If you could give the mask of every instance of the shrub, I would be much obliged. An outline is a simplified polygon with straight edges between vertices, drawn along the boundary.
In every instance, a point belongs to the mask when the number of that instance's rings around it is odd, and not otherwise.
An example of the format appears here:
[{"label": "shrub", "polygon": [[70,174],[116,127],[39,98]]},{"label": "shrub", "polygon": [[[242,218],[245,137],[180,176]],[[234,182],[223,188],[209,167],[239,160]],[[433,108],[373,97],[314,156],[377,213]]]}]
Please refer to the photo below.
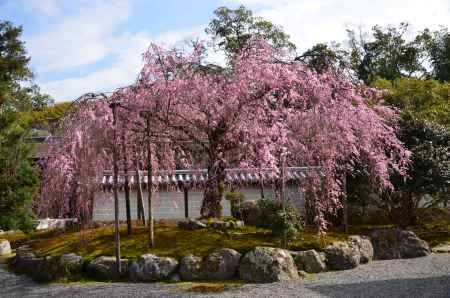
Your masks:
[{"label": "shrub", "polygon": [[238,219],[242,219],[243,218],[242,211],[242,206],[245,200],[245,195],[241,192],[227,192],[225,195],[226,200],[230,201],[231,214],[234,218]]},{"label": "shrub", "polygon": [[289,199],[285,204],[284,210],[280,203],[272,199],[262,199],[257,202],[259,209],[259,219],[257,226],[270,229],[272,230],[273,234],[279,237],[285,237],[289,241],[294,239],[300,231],[302,226],[301,218],[299,212]]},{"label": "shrub", "polygon": [[285,236],[288,241],[295,239],[297,235],[300,231],[302,227],[300,215],[294,206],[290,204],[290,205],[286,206],[285,210],[277,210],[275,218],[274,216],[274,221],[271,226],[272,232],[276,235],[280,237]]}]

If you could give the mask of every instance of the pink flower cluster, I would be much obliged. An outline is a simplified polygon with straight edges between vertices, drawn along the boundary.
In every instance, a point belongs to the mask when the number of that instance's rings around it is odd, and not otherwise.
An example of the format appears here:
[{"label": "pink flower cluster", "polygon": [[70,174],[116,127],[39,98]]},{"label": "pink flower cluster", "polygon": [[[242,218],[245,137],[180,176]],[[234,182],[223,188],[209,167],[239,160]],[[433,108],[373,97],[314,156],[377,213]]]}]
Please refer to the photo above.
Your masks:
[{"label": "pink flower cluster", "polygon": [[[213,192],[223,178],[225,167],[279,167],[281,151],[287,151],[287,166],[321,166],[325,179],[314,173],[301,186],[315,206],[316,222],[323,229],[327,227],[326,214],[336,212],[345,193],[341,181],[343,176],[352,172],[356,166],[363,166],[370,174],[370,180],[375,189],[392,188],[388,175],[393,171],[404,174],[409,161],[409,153],[395,135],[395,110],[381,105],[381,93],[376,90],[354,85],[341,74],[331,71],[320,75],[298,62],[293,62],[285,53],[273,48],[263,40],[255,39],[224,69],[213,68],[202,63],[204,49],[202,44],[195,44],[193,51],[166,50],[153,44],[144,55],[144,66],[135,85],[118,90],[110,99],[123,101],[130,109],[120,111],[117,128],[122,167],[132,168],[133,159],[145,168],[146,145],[141,141],[145,122],[138,114],[144,110],[151,115],[151,131],[155,136],[152,145],[153,169],[197,168],[204,167],[208,169],[211,182],[205,192]],[[61,137],[53,146],[44,176],[40,206],[42,212],[55,205],[61,215],[67,213],[67,202],[75,188],[80,204],[87,201],[104,169],[111,167],[111,136],[112,130],[111,111],[103,101],[83,105],[71,115]]]}]

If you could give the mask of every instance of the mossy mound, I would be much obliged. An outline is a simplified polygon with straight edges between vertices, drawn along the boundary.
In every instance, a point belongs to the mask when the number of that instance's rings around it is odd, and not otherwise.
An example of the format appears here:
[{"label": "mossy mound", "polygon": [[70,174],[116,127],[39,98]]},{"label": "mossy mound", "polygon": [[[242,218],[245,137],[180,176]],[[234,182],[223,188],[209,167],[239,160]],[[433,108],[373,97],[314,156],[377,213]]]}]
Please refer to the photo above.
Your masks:
[{"label": "mossy mound", "polygon": [[[160,223],[155,225],[155,248],[148,248],[148,231],[146,227],[140,226],[133,227],[133,235],[127,235],[125,226],[121,230],[121,250],[123,258],[136,259],[143,254],[149,253],[163,257],[173,257],[177,259],[190,254],[202,257],[206,256],[217,249],[226,247],[234,249],[241,253],[245,253],[257,246],[280,246],[280,239],[272,234],[270,230],[247,226],[224,233],[214,229],[206,229],[189,231],[179,228],[173,223]],[[69,232],[51,231],[37,235],[31,245],[32,249],[44,256],[60,255],[66,253],[76,253],[89,261],[99,256],[114,255],[114,236],[112,227],[102,227],[78,232]],[[325,238],[319,237],[314,229],[305,229],[290,245],[289,250],[305,250],[312,249],[321,250],[328,244],[336,240],[345,239],[346,235],[330,231]]]}]

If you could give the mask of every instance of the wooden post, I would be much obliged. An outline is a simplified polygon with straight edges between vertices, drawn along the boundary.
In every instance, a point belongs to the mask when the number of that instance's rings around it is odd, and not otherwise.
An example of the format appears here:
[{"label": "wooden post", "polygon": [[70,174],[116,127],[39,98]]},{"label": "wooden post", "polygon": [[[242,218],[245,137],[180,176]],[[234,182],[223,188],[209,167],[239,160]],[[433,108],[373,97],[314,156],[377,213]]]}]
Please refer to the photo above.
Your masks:
[{"label": "wooden post", "polygon": [[265,198],[264,189],[264,184],[263,180],[262,171],[260,171],[260,191],[261,199],[264,199]]},{"label": "wooden post", "polygon": [[347,233],[348,233],[348,211],[347,192],[347,188],[346,177],[344,174],[343,181],[343,190],[344,194],[343,201],[343,224],[344,232]]},{"label": "wooden post", "polygon": [[147,147],[148,159],[147,163],[148,172],[147,170],[148,182],[148,213],[149,233],[149,247],[154,247],[154,225],[153,216],[152,195],[152,191],[153,187],[152,182],[152,161],[151,142],[150,119],[150,114],[146,112],[146,118],[147,128],[146,126],[147,134],[147,143],[148,149]]},{"label": "wooden post", "polygon": [[124,186],[125,196],[126,210],[127,230],[127,234],[131,236],[132,230],[131,218],[130,201],[130,190],[128,172],[128,160],[125,142],[125,122],[123,126],[122,137],[121,135],[122,141],[123,150],[124,172]]},{"label": "wooden post", "polygon": [[141,181],[137,156],[136,157],[135,168],[136,172],[137,190],[137,220],[142,220],[142,223],[145,227],[145,215],[143,203],[143,198]]},{"label": "wooden post", "polygon": [[[280,189],[281,202],[284,215],[285,213],[285,178],[286,172],[285,174],[286,169],[285,168],[286,154],[284,151],[281,155],[281,191]],[[286,231],[284,231],[283,236],[282,242],[282,246],[285,250],[287,247],[287,238]]]},{"label": "wooden post", "polygon": [[189,216],[189,212],[188,208],[189,210],[188,201],[188,189],[185,185],[183,188],[184,194],[184,206],[185,214],[185,218],[188,218]]},{"label": "wooden post", "polygon": [[113,178],[113,185],[115,220],[115,247],[116,265],[116,269],[117,277],[119,277],[121,272],[121,265],[120,261],[121,257],[120,247],[119,214],[118,189],[118,166],[117,162],[118,156],[116,145],[117,147],[117,142],[116,111],[118,104],[113,102],[110,106],[112,108],[113,118]]},{"label": "wooden post", "polygon": [[[321,182],[321,195],[323,198],[326,194],[325,195],[324,179],[325,178],[324,174],[321,169],[320,167],[319,173]],[[319,224],[316,224],[317,231],[319,234],[320,228]]]}]

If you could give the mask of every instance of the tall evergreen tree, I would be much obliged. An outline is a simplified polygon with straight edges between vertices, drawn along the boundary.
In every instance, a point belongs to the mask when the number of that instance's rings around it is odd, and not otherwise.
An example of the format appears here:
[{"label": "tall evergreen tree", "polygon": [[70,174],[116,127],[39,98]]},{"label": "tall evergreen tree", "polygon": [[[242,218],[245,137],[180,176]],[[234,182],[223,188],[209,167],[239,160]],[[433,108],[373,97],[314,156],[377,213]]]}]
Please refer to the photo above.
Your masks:
[{"label": "tall evergreen tree", "polygon": [[28,112],[41,109],[50,102],[50,97],[40,94],[38,87],[32,83],[33,76],[28,64],[30,59],[25,50],[24,43],[20,39],[22,28],[16,27],[8,21],[0,21],[0,229],[16,229],[29,230],[32,225],[32,215],[31,208],[33,197],[36,191],[38,179],[35,171],[30,163],[31,146],[25,141],[30,134],[30,127],[31,119]]}]

